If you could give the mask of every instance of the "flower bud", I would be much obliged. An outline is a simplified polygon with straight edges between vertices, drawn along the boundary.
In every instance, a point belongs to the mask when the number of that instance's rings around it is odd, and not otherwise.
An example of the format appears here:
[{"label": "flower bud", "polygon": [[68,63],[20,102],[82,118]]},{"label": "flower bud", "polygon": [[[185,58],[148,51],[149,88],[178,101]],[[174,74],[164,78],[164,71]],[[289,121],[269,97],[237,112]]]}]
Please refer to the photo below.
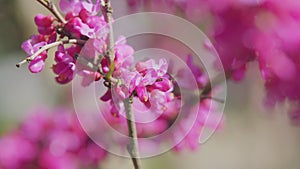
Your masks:
[{"label": "flower bud", "polygon": [[35,22],[38,27],[51,27],[52,24],[54,20],[55,19],[51,16],[45,16],[41,14],[39,14],[35,16],[34,20]]}]

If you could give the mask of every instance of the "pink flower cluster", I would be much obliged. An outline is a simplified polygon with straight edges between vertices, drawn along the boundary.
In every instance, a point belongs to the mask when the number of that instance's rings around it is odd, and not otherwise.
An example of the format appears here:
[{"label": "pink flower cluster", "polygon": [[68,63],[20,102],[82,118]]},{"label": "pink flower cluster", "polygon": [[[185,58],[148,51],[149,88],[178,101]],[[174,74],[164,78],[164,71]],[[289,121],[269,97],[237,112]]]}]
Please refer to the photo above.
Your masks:
[{"label": "pink flower cluster", "polygon": [[[192,71],[194,77],[188,77],[189,70],[181,69],[176,73],[178,77],[178,85],[169,73],[169,69],[166,59],[160,59],[157,63],[152,59],[142,62],[137,62],[133,70],[122,70],[120,76],[121,81],[106,92],[101,98],[102,101],[106,102],[101,111],[106,121],[112,127],[116,130],[125,135],[128,133],[126,120],[125,109],[123,101],[131,95],[136,96],[133,100],[133,109],[135,113],[136,124],[137,128],[138,138],[145,138],[159,136],[157,139],[145,141],[140,139],[140,146],[143,154],[143,147],[151,146],[155,150],[162,144],[167,142],[173,145],[173,150],[178,151],[188,148],[194,151],[199,145],[199,140],[203,127],[209,127],[213,129],[219,128],[221,119],[216,118],[217,112],[215,108],[216,102],[210,99],[201,99],[191,91],[202,89],[207,83],[207,76],[200,68],[193,63],[192,56],[188,56],[187,64]],[[191,79],[197,79],[197,86],[191,86]],[[183,99],[181,97],[183,92],[192,92]],[[195,101],[198,97],[199,102]]]},{"label": "pink flower cluster", "polygon": [[[39,35],[33,35],[29,40],[25,41],[22,45],[22,49],[26,52],[28,56],[30,56],[37,52],[39,49],[47,44],[55,42],[57,37],[55,27],[53,24],[54,20],[55,19],[51,16],[44,16],[40,14],[39,14],[34,18],[35,22],[38,27],[38,29]],[[43,70],[44,69],[45,61],[47,58],[47,53],[48,52],[44,51],[42,53],[37,56],[30,62],[29,66],[29,70],[33,73],[37,73]]]},{"label": "pink flower cluster", "polygon": [[0,138],[0,168],[5,169],[30,169],[34,168],[53,169],[71,169],[92,168],[97,169],[101,161],[105,159],[107,152],[94,143],[89,138],[82,129],[75,115],[64,109],[59,109],[53,112],[50,112],[44,108],[32,113],[20,126],[19,129],[5,135]]},{"label": "pink flower cluster", "polygon": [[159,60],[157,65],[154,60],[150,58],[150,60],[143,62],[138,62],[133,70],[130,70],[122,68],[119,72],[120,83],[108,90],[105,95],[101,97],[101,100],[106,101],[110,101],[112,107],[111,109],[111,113],[116,116],[119,116],[120,113],[124,113],[124,106],[123,101],[131,96],[136,96],[140,99],[135,101],[143,103],[146,107],[152,111],[152,113],[156,113],[160,114],[166,109],[165,104],[173,100],[174,96],[172,92],[173,90],[173,84],[170,77],[167,73],[168,65],[167,61],[164,59]]},{"label": "pink flower cluster", "polygon": [[[45,61],[47,57],[48,49],[41,52],[33,58],[30,58],[43,47],[54,44],[58,42],[58,47],[54,59],[56,63],[52,66],[53,71],[56,75],[56,81],[61,84],[66,84],[73,80],[76,72],[83,77],[83,85],[87,87],[91,82],[100,80],[103,76],[103,74],[107,74],[110,69],[109,61],[107,56],[108,48],[108,39],[109,27],[103,16],[104,15],[98,16],[101,8],[99,0],[95,4],[91,1],[77,0],[70,1],[66,0],[60,0],[59,6],[61,10],[65,15],[65,23],[55,19],[51,16],[45,16],[38,14],[35,18],[35,22],[38,27],[39,35],[33,35],[29,40],[25,41],[22,45],[23,50],[27,53],[30,59],[29,70],[33,73],[39,73],[44,69]],[[114,46],[115,50],[115,72],[119,71],[121,67],[127,69],[133,64],[133,56],[134,51],[132,47],[126,45],[126,39],[121,36]],[[82,57],[88,61],[92,61],[100,55],[104,55],[101,61],[101,70],[95,70],[77,62],[77,58]],[[70,46],[69,43],[76,43]],[[66,39],[71,41],[62,41]]]},{"label": "pink flower cluster", "polygon": [[[76,1],[60,0],[60,9],[67,15],[65,16],[66,24],[56,20],[51,16],[45,16],[38,14],[35,18],[35,22],[38,27],[39,35],[33,35],[29,40],[25,41],[22,45],[23,50],[27,53],[29,57],[33,55],[44,46],[53,44],[64,38],[70,39],[74,39],[78,41],[85,41],[90,38],[106,39],[108,31],[106,21],[105,23],[103,16],[97,16],[100,9],[99,1],[95,4],[90,1],[89,3],[85,1]],[[64,84],[69,82],[73,79],[76,66],[76,57],[81,52],[82,44],[78,43],[68,47],[64,47],[64,44],[60,44],[55,54],[55,61],[56,63],[53,67],[54,74],[57,74],[56,81],[59,83]],[[29,69],[32,73],[40,73],[44,68],[48,50],[48,48],[35,57],[30,60]],[[99,74],[89,71],[88,74],[93,74],[95,80],[99,80]]]},{"label": "pink flower cluster", "polygon": [[[157,60],[151,59],[134,64],[134,50],[131,46],[127,45],[126,38],[121,36],[114,44],[114,59],[111,64],[110,51],[109,27],[104,15],[98,16],[100,9],[100,1],[98,0],[94,3],[90,0],[89,1],[79,0],[60,0],[60,9],[65,15],[64,21],[58,18],[55,19],[50,16],[37,15],[35,21],[39,31],[39,35],[35,35],[30,39],[23,43],[22,47],[27,53],[31,61],[29,65],[30,72],[37,73],[43,70],[49,46],[57,46],[54,59],[56,63],[52,68],[56,76],[56,81],[61,84],[66,84],[73,80],[75,73],[83,77],[82,86],[88,86],[93,82],[102,79],[107,88],[107,92],[100,99],[108,103],[107,108],[110,115],[105,117],[110,124],[127,134],[125,113],[124,99],[133,98],[134,116],[151,117],[158,117],[150,123],[142,123],[136,122],[139,137],[146,137],[162,133],[171,127],[175,121],[178,121],[170,134],[163,140],[171,140],[175,143],[182,142],[178,150],[186,146],[193,149],[197,147],[201,129],[206,123],[206,117],[214,111],[209,110],[213,101],[210,99],[201,99],[197,96],[191,95],[191,100],[182,100],[180,86],[191,91],[200,91],[209,83],[206,74],[198,66],[194,65],[191,56],[188,57],[187,63],[191,70],[197,82],[198,87],[191,88],[189,80],[194,77],[187,77],[187,70],[182,70],[178,71],[179,81],[175,81],[170,74],[168,61],[164,59]],[[96,69],[81,62],[83,60],[96,65]],[[47,152],[47,160],[52,161],[51,153]],[[190,102],[194,97],[198,97],[199,102]],[[65,146],[74,144],[67,142]],[[141,114],[138,112],[147,112],[147,114]],[[178,116],[181,116],[180,120],[176,120]],[[41,49],[46,49],[40,52]]]},{"label": "pink flower cluster", "polygon": [[[275,0],[179,0],[167,0],[165,1],[155,1],[148,3],[143,3],[148,10],[157,11],[165,8],[170,9],[166,12],[175,12],[179,10],[186,18],[198,25],[206,25],[204,30],[211,39],[219,54],[228,77],[236,81],[243,80],[247,65],[251,61],[256,61],[259,65],[262,77],[265,81],[265,86],[267,91],[266,98],[266,105],[271,107],[286,100],[290,101],[293,105],[290,112],[291,118],[300,122],[300,91],[298,87],[300,83],[298,76],[300,72],[299,59],[299,54],[300,34],[298,30],[300,29],[300,4],[298,0],[288,0],[283,2]],[[137,5],[141,5],[142,0],[128,0],[128,2],[135,9]]]},{"label": "pink flower cluster", "polygon": [[215,30],[212,36],[216,42],[215,44],[218,50],[224,65],[227,70],[231,69],[237,75],[234,79],[242,79],[248,61],[256,60],[259,64],[262,77],[265,81],[265,86],[267,91],[266,100],[266,105],[273,107],[278,103],[282,102],[286,99],[295,104],[297,108],[292,107],[292,112],[290,111],[292,120],[299,120],[300,108],[299,109],[300,94],[298,88],[298,84],[300,84],[299,78],[297,77],[300,72],[299,61],[299,57],[300,51],[298,47],[300,43],[300,34],[296,31],[300,29],[300,5],[298,1],[294,0],[289,0],[282,4],[281,2],[273,0],[264,0],[260,1],[230,2],[224,9],[213,12],[219,22],[215,26]]},{"label": "pink flower cluster", "polygon": [[92,38],[105,39],[107,35],[108,31],[108,30],[104,28],[107,25],[105,21],[103,16],[97,16],[101,9],[100,2],[99,0],[95,3],[94,4],[91,0],[88,2],[80,0],[74,0],[70,1],[66,0],[60,0],[60,8],[62,12],[66,14],[65,18],[67,22],[64,27],[64,31],[69,37],[76,38]]}]

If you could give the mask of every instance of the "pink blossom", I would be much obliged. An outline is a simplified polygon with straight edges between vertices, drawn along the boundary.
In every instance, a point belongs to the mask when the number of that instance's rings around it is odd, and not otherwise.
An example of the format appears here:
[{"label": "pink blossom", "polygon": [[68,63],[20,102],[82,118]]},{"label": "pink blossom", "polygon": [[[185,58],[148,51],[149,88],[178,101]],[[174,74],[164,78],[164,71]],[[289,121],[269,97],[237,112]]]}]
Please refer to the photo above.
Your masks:
[{"label": "pink blossom", "polygon": [[169,91],[173,89],[173,84],[171,80],[166,77],[162,77],[160,78],[152,85],[148,88],[148,90],[157,89],[163,92],[165,92]]},{"label": "pink blossom", "polygon": [[34,54],[36,52],[43,46],[47,44],[44,40],[43,36],[37,35],[32,35],[30,39],[24,42],[23,42],[21,46],[23,50],[27,53],[28,56],[30,56]]},{"label": "pink blossom", "polygon": [[[216,129],[220,128],[220,124],[219,118],[215,118],[218,113],[216,110],[216,105],[214,101],[207,99],[209,100],[205,100],[200,103],[193,104],[187,103],[187,105],[183,107],[181,111],[185,112],[186,114],[181,117],[176,125],[172,134],[172,139],[175,143],[179,141],[179,143],[175,145],[174,150],[177,151],[181,151],[187,148],[191,149],[192,150],[196,150],[199,146],[199,141],[201,137],[201,133],[204,127],[208,127],[212,129]],[[195,111],[199,113],[196,115],[194,114]]]},{"label": "pink blossom", "polygon": [[[234,81],[239,81],[243,80],[247,69],[247,64],[251,61],[258,61],[262,78],[265,82],[265,86],[267,91],[265,104],[272,107],[287,100],[292,104],[291,108],[293,112],[299,109],[300,93],[298,89],[299,81],[297,76],[299,73],[299,54],[300,34],[299,30],[300,10],[299,12],[300,3],[295,0],[288,0],[284,2],[272,0],[169,0],[165,1],[152,1],[144,4],[144,9],[154,11],[160,11],[160,6],[171,8],[168,12],[174,13],[178,12],[183,13],[184,17],[198,25],[204,25],[208,29],[202,28],[212,41],[220,57],[227,76]],[[137,10],[142,3],[142,0],[128,0],[128,4],[132,6],[131,10]],[[195,69],[191,69],[195,77],[200,77],[200,81],[205,82],[208,78],[204,76],[199,76]],[[178,81],[179,85],[189,86],[188,81]],[[181,71],[178,74],[182,79],[187,72]],[[217,65],[216,69],[221,69]]]},{"label": "pink blossom", "polygon": [[[137,124],[138,137],[147,137],[157,134],[161,134],[171,126],[179,115],[182,102],[179,86],[184,87],[184,82],[189,85],[190,81],[185,81],[186,70],[182,70],[181,82],[175,82],[169,71],[169,65],[166,59],[140,61],[134,65],[134,49],[126,43],[126,38],[122,36],[115,42],[114,65],[113,71],[108,54],[108,37],[109,29],[103,15],[97,16],[100,9],[100,2],[77,0],[60,0],[60,8],[65,14],[66,23],[58,20],[54,22],[53,18],[49,16],[37,15],[34,20],[38,27],[39,35],[33,37],[22,45],[28,55],[32,55],[42,47],[59,39],[76,39],[80,43],[71,45],[59,45],[56,51],[54,59],[56,63],[52,66],[53,72],[58,76],[54,77],[58,83],[65,84],[72,81],[76,73],[83,77],[82,85],[86,86],[103,78],[108,91],[100,98],[107,103],[105,115],[109,124],[127,135],[126,125],[124,100],[130,97],[134,100],[133,109],[140,112],[134,115],[139,119],[151,117],[157,117],[149,124]],[[58,111],[60,114],[53,117],[42,118],[42,122],[31,126],[27,122],[21,130],[33,132],[27,135],[23,131],[21,136],[38,145],[38,155],[33,158],[40,168],[78,168],[78,166],[93,167],[106,156],[106,152],[92,143],[90,139],[86,136],[72,115]],[[229,31],[232,27],[239,35],[243,34],[243,30],[249,27],[248,20],[236,26],[229,13],[228,18],[224,18],[224,29],[215,29],[212,35],[216,40],[219,52],[223,50],[223,63],[225,68],[233,74],[236,79],[243,79],[245,65],[252,57],[239,57],[240,54],[249,54],[253,52],[239,43],[240,37],[233,37],[233,33]],[[193,149],[197,147],[200,129],[205,125],[204,120],[207,115],[208,106],[202,101],[198,103],[186,103],[183,117],[178,128],[161,140],[156,140],[158,144],[166,140],[170,140],[175,142],[182,141],[182,145],[187,145]],[[190,68],[199,87],[192,90],[202,89],[207,82],[207,77],[200,67],[194,64],[190,56],[186,62]],[[29,67],[32,72],[40,72],[44,67],[47,51],[44,51],[41,55],[34,58]],[[91,62],[100,59],[95,70],[78,62],[79,57]],[[185,2],[178,2],[182,7],[188,9],[198,4],[194,1]],[[195,115],[198,110],[192,111],[194,107],[203,107],[196,119],[189,115]],[[111,71],[116,82],[110,81],[108,76]],[[225,4],[222,9],[208,8],[220,12],[225,12]],[[235,45],[244,47],[240,50],[231,50]],[[233,44],[226,44],[231,38],[236,38]],[[188,132],[186,126],[192,125],[192,131]],[[236,16],[238,20],[242,21],[243,17]],[[239,10],[232,13],[239,14]],[[169,0],[167,4],[173,4]],[[140,114],[146,111],[146,115]],[[221,47],[228,45],[225,49]],[[186,138],[184,133],[188,133]],[[184,140],[177,140],[179,138]]]},{"label": "pink blossom", "polygon": [[[36,52],[43,46],[47,44],[44,40],[42,36],[34,35],[30,39],[22,43],[22,48],[28,55],[29,56],[33,55]],[[37,73],[41,72],[44,68],[45,61],[47,57],[47,53],[46,52],[42,52],[41,54],[34,58],[33,59],[30,63],[29,66],[29,70],[33,73]]]},{"label": "pink blossom", "polygon": [[65,27],[66,31],[73,34],[73,36],[80,38],[81,35],[85,36],[89,38],[106,39],[108,32],[108,27],[106,22],[105,21],[103,16],[97,16],[97,15],[100,10],[100,1],[98,0],[95,4],[91,1],[88,2],[79,0],[75,0],[69,1],[65,0],[61,0],[60,3],[60,7],[65,14],[66,14],[66,18],[68,22]]},{"label": "pink blossom", "polygon": [[[179,79],[175,82],[178,83],[179,86],[189,89],[195,89],[196,86],[192,84],[197,83],[199,89],[202,89],[209,81],[208,76],[205,71],[202,70],[200,66],[195,64],[195,60],[194,62],[193,59],[192,55],[188,55],[186,59],[186,62],[189,69],[180,69],[176,74],[177,79]],[[190,77],[191,75],[192,72],[193,77]]]},{"label": "pink blossom", "polygon": [[55,28],[53,24],[54,18],[51,16],[45,16],[41,14],[39,14],[35,16],[34,20],[36,24],[38,27],[38,32],[42,35],[50,35],[54,33],[55,33]]},{"label": "pink blossom", "polygon": [[4,169],[20,169],[40,168],[51,169],[55,168],[59,169],[72,168],[76,169],[83,168],[97,168],[99,163],[106,158],[107,152],[105,151],[90,140],[81,127],[75,114],[64,109],[58,109],[55,111],[50,113],[47,109],[39,109],[30,116],[21,124],[19,129],[11,134],[4,135],[0,139],[0,146],[2,151],[0,153],[0,167]]},{"label": "pink blossom", "polygon": [[155,60],[151,59],[148,60],[144,62],[138,62],[136,65],[136,70],[139,72],[143,72],[149,70],[153,70],[157,72],[157,76],[161,77],[167,73],[168,68],[168,64],[166,60],[164,59],[160,59],[158,64],[155,63]]},{"label": "pink blossom", "polygon": [[[131,71],[129,74],[128,71],[123,70],[121,74],[121,79],[125,85],[126,86],[128,87],[129,95],[134,91],[136,92],[138,97],[139,97],[140,101],[145,103],[148,102],[149,98],[148,90],[152,88],[152,89],[156,87],[157,89],[161,88],[160,89],[165,92],[171,89],[171,83],[169,79],[164,78],[165,83],[161,82],[163,81],[163,76],[166,74],[168,66],[165,60],[160,58],[158,66],[153,59],[151,59],[145,62],[140,62],[136,64],[136,66],[138,71]],[[155,84],[158,83],[157,85]]]},{"label": "pink blossom", "polygon": [[[74,57],[69,54],[68,50],[65,50],[65,49],[62,45],[58,47],[58,51],[55,54],[55,62],[56,60],[57,64],[53,65],[52,70],[53,68],[53,72],[59,76],[56,77],[56,81],[61,84],[65,84],[69,82],[73,79],[76,66],[75,65],[75,61]],[[70,48],[69,51],[73,49],[71,48]]]},{"label": "pink blossom", "polygon": [[101,98],[102,101],[107,101],[111,100],[112,114],[116,114],[116,112],[119,111],[117,114],[121,114],[124,113],[124,108],[123,101],[132,95],[138,97],[140,102],[144,104],[148,109],[154,111],[152,112],[160,114],[166,110],[165,104],[172,101],[171,93],[173,89],[173,85],[166,73],[167,73],[168,66],[166,60],[160,59],[157,65],[153,59],[144,62],[139,62],[136,66],[140,72],[134,69],[132,70],[128,70],[122,67],[120,70],[120,75],[116,78],[120,78],[120,83],[112,87],[112,90],[108,90]]},{"label": "pink blossom", "polygon": [[35,22],[38,27],[51,27],[53,23],[54,19],[54,17],[50,16],[45,16],[41,14],[37,14],[34,19]]},{"label": "pink blossom", "polygon": [[34,58],[29,64],[29,70],[33,73],[37,73],[41,72],[44,68],[45,64],[45,61],[47,57],[47,55],[43,54],[44,55],[40,55]]},{"label": "pink blossom", "polygon": [[125,37],[121,36],[120,36],[116,42],[114,47],[115,49],[115,57],[116,55],[115,61],[115,65],[116,69],[120,69],[121,67],[125,69],[128,69],[132,67],[134,60],[133,56],[134,52],[134,49],[130,46],[128,45]]},{"label": "pink blossom", "polygon": [[166,104],[168,102],[167,100],[166,93],[163,92],[159,90],[156,89],[151,91],[150,100],[151,107],[149,108],[154,112],[160,114],[166,110],[167,109]]},{"label": "pink blossom", "polygon": [[0,138],[0,146],[2,151],[0,153],[0,167],[4,169],[12,169],[23,168],[23,164],[29,161],[33,160],[37,153],[37,149],[36,149],[35,145],[25,138],[21,136],[20,137],[20,133],[14,133],[10,134],[5,137]]},{"label": "pink blossom", "polygon": [[57,82],[61,84],[65,84],[69,82],[73,79],[75,70],[75,64],[72,62],[61,62],[53,66],[53,70],[58,76],[55,78]]},{"label": "pink blossom", "polygon": [[67,13],[71,12],[75,15],[78,15],[82,8],[83,8],[82,3],[82,1],[80,0],[60,0],[59,5],[60,9],[62,12]]}]

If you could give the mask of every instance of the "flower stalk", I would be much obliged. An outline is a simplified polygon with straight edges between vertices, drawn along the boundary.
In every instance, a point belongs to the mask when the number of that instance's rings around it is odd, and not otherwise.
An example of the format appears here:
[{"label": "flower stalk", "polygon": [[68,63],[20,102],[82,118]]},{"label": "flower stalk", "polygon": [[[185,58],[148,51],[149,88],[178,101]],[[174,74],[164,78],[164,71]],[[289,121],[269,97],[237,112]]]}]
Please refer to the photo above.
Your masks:
[{"label": "flower stalk", "polygon": [[[127,124],[128,126],[129,142],[127,146],[127,149],[130,155],[135,169],[140,169],[142,168],[140,158],[139,160],[138,142],[137,133],[133,109],[132,111],[133,96],[130,97],[124,100],[124,104],[126,112]],[[114,82],[114,78],[112,77],[115,67],[114,61],[115,57],[115,53],[114,44],[115,46],[113,28],[112,24],[113,20],[112,16],[113,10],[110,0],[101,0],[101,7],[105,20],[108,24],[109,28],[109,38],[107,55],[110,62],[109,72],[107,73],[106,78],[109,81]]]},{"label": "flower stalk", "polygon": [[127,122],[129,135],[129,142],[127,146],[127,149],[130,155],[135,169],[141,169],[142,167],[140,159],[139,159],[140,157],[138,149],[138,142],[136,126],[135,121],[133,109],[132,108],[133,98],[132,96],[124,100],[124,104],[126,113]]},{"label": "flower stalk", "polygon": [[58,20],[60,22],[64,24],[68,23],[67,22],[58,10],[54,3],[50,0],[37,0],[37,2],[38,2],[49,10]]},{"label": "flower stalk", "polygon": [[16,63],[16,67],[18,67],[19,69],[19,67],[27,62],[33,61],[32,60],[43,52],[57,46],[65,44],[78,44],[85,43],[81,40],[75,39],[70,39],[68,40],[62,40],[51,43],[42,47],[36,52],[32,55],[28,57],[24,60],[20,62],[17,65]]},{"label": "flower stalk", "polygon": [[110,0],[101,0],[101,5],[102,13],[104,17],[106,22],[108,23],[109,29],[109,36],[108,49],[107,54],[110,64],[109,71],[106,76],[106,78],[110,81],[115,81],[112,79],[112,75],[114,71],[115,67],[114,60],[115,56],[115,52],[114,45],[115,45],[114,38],[113,28],[112,24],[113,20],[112,16],[113,10]]}]

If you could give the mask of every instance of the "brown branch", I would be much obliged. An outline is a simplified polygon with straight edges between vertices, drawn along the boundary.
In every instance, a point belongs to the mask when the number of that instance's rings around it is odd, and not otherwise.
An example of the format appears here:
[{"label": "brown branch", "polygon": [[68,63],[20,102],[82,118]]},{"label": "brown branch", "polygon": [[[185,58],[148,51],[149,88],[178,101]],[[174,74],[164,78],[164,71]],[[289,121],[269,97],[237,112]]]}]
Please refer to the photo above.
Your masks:
[{"label": "brown branch", "polygon": [[37,2],[38,2],[50,11],[61,23],[66,24],[67,22],[58,10],[54,3],[52,2],[50,1],[52,0],[37,0]]},{"label": "brown branch", "polygon": [[124,103],[126,114],[128,128],[130,140],[129,139],[129,144],[127,145],[127,149],[130,155],[135,169],[141,169],[142,167],[140,159],[140,157],[138,149],[138,141],[136,127],[134,115],[132,108],[133,97],[131,97],[124,100]]}]

